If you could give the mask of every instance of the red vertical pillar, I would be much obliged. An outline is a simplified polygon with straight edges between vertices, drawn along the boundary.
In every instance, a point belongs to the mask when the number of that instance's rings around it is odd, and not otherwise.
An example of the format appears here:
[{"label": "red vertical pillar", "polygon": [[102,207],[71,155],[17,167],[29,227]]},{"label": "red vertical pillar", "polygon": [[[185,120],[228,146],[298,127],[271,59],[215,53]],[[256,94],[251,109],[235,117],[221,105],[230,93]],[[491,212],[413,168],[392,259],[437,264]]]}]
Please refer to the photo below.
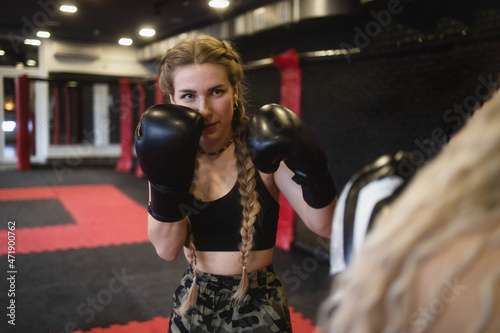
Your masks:
[{"label": "red vertical pillar", "polygon": [[165,99],[161,90],[158,83],[159,79],[159,76],[156,76],[155,93],[155,104],[163,104],[165,103]]},{"label": "red vertical pillar", "polygon": [[74,112],[72,113],[74,114],[73,121],[73,142],[76,143],[80,143],[81,141],[81,126],[80,122],[81,118],[81,110],[79,96],[79,90],[75,88],[71,90],[71,104],[73,107]]},{"label": "red vertical pillar", "polygon": [[[142,82],[137,83],[137,92],[139,111],[138,109],[139,115],[139,121],[145,110],[145,96],[144,87]],[[140,178],[144,175],[143,174],[142,170],[139,165],[138,165],[135,172],[135,176]]]},{"label": "red vertical pillar", "polygon": [[132,159],[132,152],[133,132],[132,128],[133,110],[133,105],[130,80],[126,79],[122,79],[119,81],[120,101],[120,136],[121,156],[115,168],[116,171],[123,172],[131,172],[133,162]]},{"label": "red vertical pillar", "polygon": [[28,124],[30,115],[29,104],[29,85],[28,76],[24,75],[15,78],[16,102],[16,117],[17,139],[17,158],[18,156],[17,167],[18,170],[31,170],[30,159],[30,140]]},{"label": "red vertical pillar", "polygon": [[59,95],[59,91],[58,87],[53,87],[54,108],[54,120],[53,135],[52,144],[56,146],[59,142],[60,121],[60,110]]},{"label": "red vertical pillar", "polygon": [[29,119],[29,124],[28,129],[29,127],[30,147],[30,155],[36,155],[36,141],[35,143],[36,137],[36,133],[35,114],[32,112],[30,112]]},{"label": "red vertical pillar", "polygon": [[71,108],[70,93],[68,88],[64,87],[63,91],[64,95],[65,113],[65,144],[68,145],[71,143]]},{"label": "red vertical pillar", "polygon": [[[281,54],[272,57],[274,63],[279,70],[281,77],[280,104],[288,108],[294,112],[300,117],[301,113],[302,76],[298,54],[293,48]],[[291,244],[294,239],[295,212],[292,207],[285,198],[281,195],[280,204],[280,217],[278,224],[277,246],[287,250],[291,250]]]}]

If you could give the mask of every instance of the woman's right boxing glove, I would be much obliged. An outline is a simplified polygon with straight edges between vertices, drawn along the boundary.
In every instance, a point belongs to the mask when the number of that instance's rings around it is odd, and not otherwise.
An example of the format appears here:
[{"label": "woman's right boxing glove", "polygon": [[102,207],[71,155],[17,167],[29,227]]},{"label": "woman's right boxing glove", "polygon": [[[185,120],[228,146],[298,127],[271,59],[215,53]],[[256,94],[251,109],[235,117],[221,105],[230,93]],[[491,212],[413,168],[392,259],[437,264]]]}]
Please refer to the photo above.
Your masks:
[{"label": "woman's right boxing glove", "polygon": [[278,169],[280,162],[284,161],[290,170],[294,172],[293,180],[302,187],[303,197],[309,206],[316,208],[323,208],[332,202],[337,194],[337,189],[331,176],[326,154],[304,122],[292,111],[278,104],[268,104],[255,111],[249,121],[247,127],[247,145],[251,153],[252,160],[257,169],[265,173],[273,173]]},{"label": "woman's right boxing glove", "polygon": [[188,211],[184,205],[192,205],[192,200],[189,191],[194,175],[194,168],[197,151],[204,124],[203,117],[197,112],[187,107],[170,104],[159,104],[151,107],[143,113],[135,132],[135,146],[139,164],[144,174],[151,184],[151,196],[148,208],[150,215],[160,222],[173,222],[181,220],[186,216]]}]

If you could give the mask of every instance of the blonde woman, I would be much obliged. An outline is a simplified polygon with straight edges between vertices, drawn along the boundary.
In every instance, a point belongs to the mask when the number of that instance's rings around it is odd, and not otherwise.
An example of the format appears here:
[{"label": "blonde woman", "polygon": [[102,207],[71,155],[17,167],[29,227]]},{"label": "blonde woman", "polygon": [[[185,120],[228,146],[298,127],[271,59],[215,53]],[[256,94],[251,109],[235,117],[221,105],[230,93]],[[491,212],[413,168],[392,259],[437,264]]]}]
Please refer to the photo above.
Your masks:
[{"label": "blonde woman", "polygon": [[160,257],[166,260],[174,260],[182,251],[190,264],[175,293],[173,310],[170,320],[170,332],[291,332],[290,318],[282,283],[273,271],[272,260],[276,236],[280,194],[284,195],[308,227],[321,236],[329,237],[336,194],[336,190],[331,178],[325,154],[300,120],[290,111],[278,105],[269,105],[257,110],[250,121],[245,115],[243,69],[240,57],[227,41],[220,41],[208,36],[199,36],[182,42],[166,52],[161,61],[160,87],[171,103],[152,107],[143,116],[137,130],[136,147],[141,166],[150,184],[150,198],[148,228],[150,239]]},{"label": "blonde woman", "polygon": [[475,114],[437,157],[421,169],[403,192],[389,208],[378,216],[373,229],[350,267],[338,277],[330,295],[323,305],[320,316],[326,332],[352,333],[406,333],[439,332],[496,333],[500,330],[500,96],[499,93]]}]

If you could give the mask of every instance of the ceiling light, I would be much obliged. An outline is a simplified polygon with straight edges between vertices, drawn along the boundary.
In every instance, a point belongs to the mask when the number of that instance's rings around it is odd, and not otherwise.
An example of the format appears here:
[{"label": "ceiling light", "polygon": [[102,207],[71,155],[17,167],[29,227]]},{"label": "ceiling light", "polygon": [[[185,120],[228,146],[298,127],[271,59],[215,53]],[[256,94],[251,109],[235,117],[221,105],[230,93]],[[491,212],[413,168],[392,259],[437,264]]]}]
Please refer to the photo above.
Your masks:
[{"label": "ceiling light", "polygon": [[133,44],[133,40],[129,38],[120,38],[118,42],[121,45],[125,46],[129,46]]},{"label": "ceiling light", "polygon": [[209,2],[209,6],[215,8],[224,8],[228,7],[230,2],[226,0],[213,0]]},{"label": "ceiling light", "polygon": [[59,9],[60,9],[60,11],[68,13],[75,13],[77,11],[77,7],[72,5],[61,5]]},{"label": "ceiling light", "polygon": [[29,45],[35,46],[39,46],[41,45],[41,41],[37,39],[25,39],[24,42],[24,44]]},{"label": "ceiling light", "polygon": [[0,49],[0,56],[4,56],[5,55],[5,51]]},{"label": "ceiling light", "polygon": [[140,35],[144,37],[151,37],[155,35],[155,30],[151,28],[142,28],[139,32]]},{"label": "ceiling light", "polygon": [[15,107],[14,98],[12,95],[6,95],[4,98],[4,109],[7,111],[13,111]]},{"label": "ceiling light", "polygon": [[42,38],[49,38],[51,34],[47,31],[38,31],[37,33],[37,37]]},{"label": "ceiling light", "polygon": [[5,132],[12,132],[14,131],[16,126],[16,122],[14,121],[2,121],[2,130]]},{"label": "ceiling light", "polygon": [[36,61],[32,59],[28,59],[30,60],[27,60],[26,65],[32,67],[36,66]]}]

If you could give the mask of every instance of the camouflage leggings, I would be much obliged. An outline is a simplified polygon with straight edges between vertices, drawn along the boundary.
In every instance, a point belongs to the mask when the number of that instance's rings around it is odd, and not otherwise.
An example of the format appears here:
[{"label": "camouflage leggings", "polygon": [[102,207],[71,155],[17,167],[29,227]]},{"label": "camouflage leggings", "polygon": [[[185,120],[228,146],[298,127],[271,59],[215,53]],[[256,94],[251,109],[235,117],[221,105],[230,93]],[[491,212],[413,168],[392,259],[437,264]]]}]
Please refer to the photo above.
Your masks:
[{"label": "camouflage leggings", "polygon": [[170,318],[170,325],[169,332],[218,332],[222,333],[233,332],[253,332],[257,333],[278,332],[292,332],[289,311],[282,283],[274,271],[272,265],[261,270],[249,273],[249,289],[243,301],[238,304],[230,299],[237,289],[241,275],[224,276],[198,272],[197,286],[198,290],[198,297],[196,305],[188,310],[187,314],[181,317],[176,312],[186,297],[193,280],[193,272],[191,267],[185,272],[180,285],[174,293],[174,309]]}]

